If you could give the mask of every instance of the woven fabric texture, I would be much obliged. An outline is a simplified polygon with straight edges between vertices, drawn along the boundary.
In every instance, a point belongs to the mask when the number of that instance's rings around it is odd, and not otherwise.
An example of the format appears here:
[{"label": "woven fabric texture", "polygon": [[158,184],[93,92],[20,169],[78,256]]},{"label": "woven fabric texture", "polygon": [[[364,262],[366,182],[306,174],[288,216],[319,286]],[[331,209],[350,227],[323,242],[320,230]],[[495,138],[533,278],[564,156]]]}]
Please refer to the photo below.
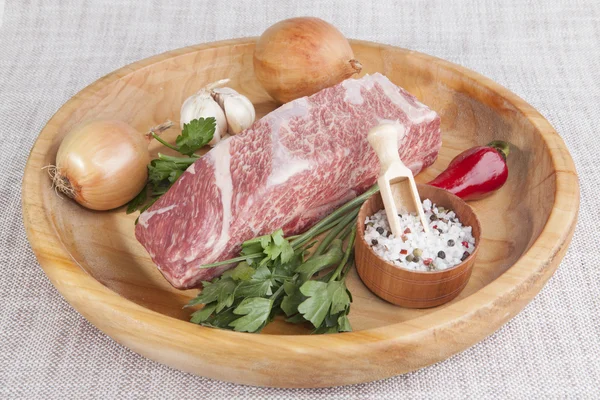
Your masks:
[{"label": "woven fabric texture", "polygon": [[[515,1],[509,0],[449,2],[445,0],[311,1],[246,0],[242,1],[154,1],[0,0],[0,164],[4,169],[0,181],[0,398],[68,399],[75,398],[139,399],[234,398],[243,399],[544,398],[600,398],[600,275],[598,248],[600,237],[596,219],[600,209],[600,130],[594,116],[600,111],[600,3],[596,0]],[[193,376],[150,361],[119,345],[91,325],[64,301],[42,272],[26,240],[21,214],[20,187],[27,156],[41,128],[64,102],[94,80],[128,63],[178,47],[228,38],[259,35],[267,26],[281,19],[301,15],[317,15],[335,24],[349,37],[398,45],[440,57],[478,71],[515,92],[540,111],[563,137],[575,161],[581,183],[581,205],[579,223],[570,248],[555,276],[524,311],[482,343],[448,360],[416,372],[373,383],[326,389],[283,390],[242,386]]]}]

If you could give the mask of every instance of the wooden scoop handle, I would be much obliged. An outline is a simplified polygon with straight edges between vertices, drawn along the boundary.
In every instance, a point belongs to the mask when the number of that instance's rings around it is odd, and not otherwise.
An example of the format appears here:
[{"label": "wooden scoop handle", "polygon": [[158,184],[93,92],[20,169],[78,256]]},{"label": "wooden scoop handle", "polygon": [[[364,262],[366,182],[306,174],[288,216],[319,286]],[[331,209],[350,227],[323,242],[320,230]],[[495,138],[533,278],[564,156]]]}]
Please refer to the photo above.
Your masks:
[{"label": "wooden scoop handle", "polygon": [[379,158],[380,164],[380,176],[385,174],[393,164],[398,163],[403,165],[398,153],[398,126],[390,124],[382,124],[370,130],[367,139]]},{"label": "wooden scoop handle", "polygon": [[398,217],[398,208],[402,207],[409,212],[416,212],[423,226],[425,232],[429,231],[424,215],[420,199],[413,176],[412,171],[403,164],[398,153],[398,131],[405,128],[401,125],[397,124],[383,123],[371,129],[367,137],[370,144],[376,152],[380,162],[380,171],[378,181],[381,195],[385,208],[391,231],[396,237],[400,237],[401,233],[400,221]]}]

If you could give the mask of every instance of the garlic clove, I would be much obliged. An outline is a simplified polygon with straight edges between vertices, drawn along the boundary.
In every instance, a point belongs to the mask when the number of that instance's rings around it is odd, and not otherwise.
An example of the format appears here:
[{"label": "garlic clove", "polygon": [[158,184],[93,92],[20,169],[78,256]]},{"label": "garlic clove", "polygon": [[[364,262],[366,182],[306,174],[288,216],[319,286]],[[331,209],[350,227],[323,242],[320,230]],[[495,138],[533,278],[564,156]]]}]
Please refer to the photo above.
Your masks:
[{"label": "garlic clove", "polygon": [[197,118],[202,118],[215,117],[216,123],[215,132],[213,138],[208,144],[212,146],[216,145],[227,131],[228,127],[227,120],[224,111],[212,97],[209,91],[204,89],[196,94],[189,97],[183,104],[181,108],[180,124],[182,130],[184,125]]},{"label": "garlic clove", "polygon": [[232,134],[237,134],[244,130],[252,125],[255,119],[255,111],[253,105],[244,97],[230,97],[225,99],[224,104],[225,115],[228,122],[229,130]]},{"label": "garlic clove", "polygon": [[228,129],[231,134],[237,134],[252,125],[255,119],[255,110],[253,105],[248,98],[240,94],[233,89],[227,87],[223,88],[217,88],[212,91],[215,99],[224,111],[228,124]]}]

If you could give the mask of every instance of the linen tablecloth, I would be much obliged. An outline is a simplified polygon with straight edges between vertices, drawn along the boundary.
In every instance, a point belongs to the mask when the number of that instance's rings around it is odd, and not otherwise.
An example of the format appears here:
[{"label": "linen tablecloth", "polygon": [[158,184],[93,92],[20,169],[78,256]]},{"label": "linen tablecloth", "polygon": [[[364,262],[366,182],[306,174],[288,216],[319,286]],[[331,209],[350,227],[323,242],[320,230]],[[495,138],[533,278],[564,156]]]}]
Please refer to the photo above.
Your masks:
[{"label": "linen tablecloth", "polygon": [[[89,398],[130,399],[144,398],[337,399],[448,398],[600,398],[600,239],[598,219],[600,212],[600,49],[600,1],[392,1],[266,1],[76,1],[0,0],[0,398]],[[95,328],[66,303],[44,275],[27,243],[21,216],[20,185],[28,153],[44,124],[64,102],[94,80],[128,63],[175,48],[222,39],[260,35],[265,28],[278,20],[299,15],[319,16],[337,25],[347,36],[401,46],[444,58],[479,72],[512,90],[539,110],[549,120],[564,139],[576,163],[581,185],[580,219],[570,249],[554,277],[526,309],[496,333],[473,348],[429,368],[382,381],[338,388],[290,390],[248,387],[193,376],[150,361],[121,346]]]}]

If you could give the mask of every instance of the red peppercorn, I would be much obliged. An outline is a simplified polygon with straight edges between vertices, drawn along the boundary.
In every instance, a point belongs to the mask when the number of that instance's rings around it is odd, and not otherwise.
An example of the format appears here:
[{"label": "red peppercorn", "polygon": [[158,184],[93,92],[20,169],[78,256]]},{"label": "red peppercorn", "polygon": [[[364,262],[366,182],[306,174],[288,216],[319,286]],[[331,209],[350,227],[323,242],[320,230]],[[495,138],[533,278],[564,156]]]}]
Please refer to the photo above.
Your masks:
[{"label": "red peppercorn", "polygon": [[464,241],[460,243],[466,248],[469,248],[469,245],[467,241]]},{"label": "red peppercorn", "polygon": [[403,233],[406,234],[412,233],[411,232],[410,228],[406,228]]},{"label": "red peppercorn", "polygon": [[433,262],[432,258],[427,258],[423,260],[424,265],[428,266]]}]

